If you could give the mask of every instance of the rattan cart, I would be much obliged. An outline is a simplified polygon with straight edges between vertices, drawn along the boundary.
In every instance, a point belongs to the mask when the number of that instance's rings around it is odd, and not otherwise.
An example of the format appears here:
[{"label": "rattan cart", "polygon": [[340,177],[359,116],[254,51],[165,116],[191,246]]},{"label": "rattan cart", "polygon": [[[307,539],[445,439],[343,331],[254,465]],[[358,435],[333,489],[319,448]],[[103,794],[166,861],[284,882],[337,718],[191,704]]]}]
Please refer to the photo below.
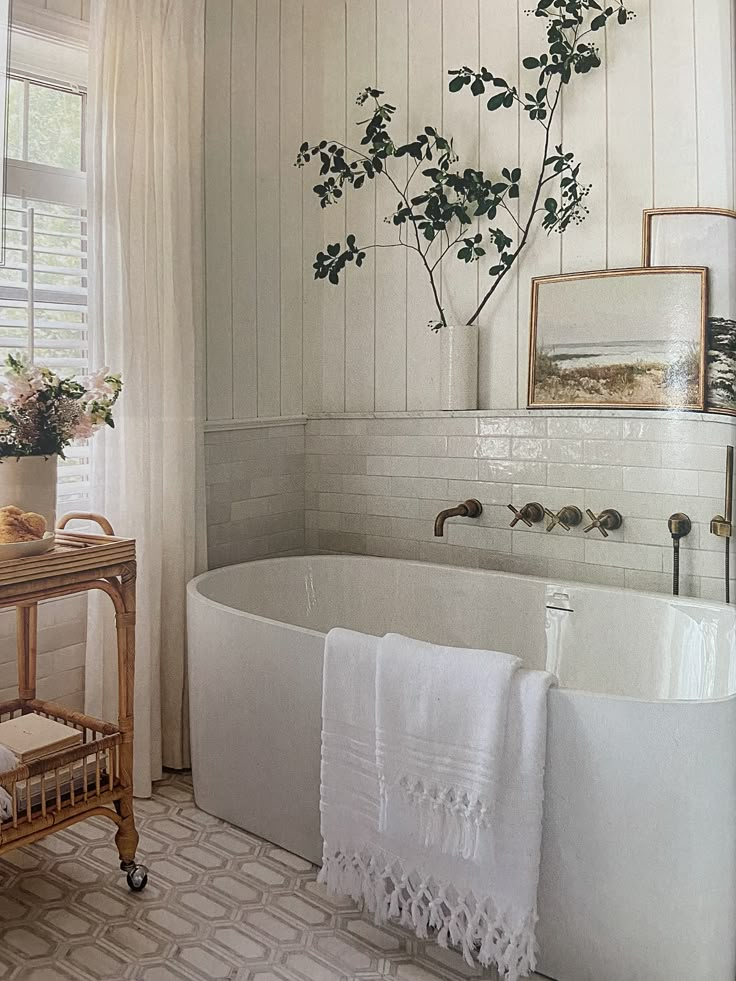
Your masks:
[{"label": "rattan cart", "polygon": [[[138,892],[147,884],[147,870],[136,862],[137,835],[132,802],[134,669],[135,651],[135,593],[136,577],[135,540],[116,537],[108,521],[102,516],[74,513],[60,521],[53,550],[38,556],[0,561],[0,609],[16,607],[18,671],[18,699],[0,703],[0,721],[33,712],[81,730],[82,744],[0,774],[0,786],[9,794],[11,815],[0,824],[0,855],[93,816],[105,816],[117,825],[116,841],[122,870],[126,872],[129,887]],[[89,591],[98,589],[109,596],[114,607],[117,639],[119,708],[117,724],[98,720],[36,698],[37,616],[39,602]],[[96,521],[104,533],[100,535],[63,530],[73,518]]]}]

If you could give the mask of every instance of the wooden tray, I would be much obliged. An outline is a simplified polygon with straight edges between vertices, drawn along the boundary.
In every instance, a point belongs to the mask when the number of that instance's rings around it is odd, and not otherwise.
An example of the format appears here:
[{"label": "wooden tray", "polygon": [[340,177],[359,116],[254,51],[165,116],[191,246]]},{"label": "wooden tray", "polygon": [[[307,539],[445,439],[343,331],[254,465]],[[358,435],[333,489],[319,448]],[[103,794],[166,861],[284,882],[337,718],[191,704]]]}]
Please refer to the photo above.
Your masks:
[{"label": "wooden tray", "polygon": [[135,540],[115,536],[101,535],[62,530],[57,530],[54,549],[39,555],[0,561],[0,586],[83,572],[87,570],[122,565],[135,560]]}]

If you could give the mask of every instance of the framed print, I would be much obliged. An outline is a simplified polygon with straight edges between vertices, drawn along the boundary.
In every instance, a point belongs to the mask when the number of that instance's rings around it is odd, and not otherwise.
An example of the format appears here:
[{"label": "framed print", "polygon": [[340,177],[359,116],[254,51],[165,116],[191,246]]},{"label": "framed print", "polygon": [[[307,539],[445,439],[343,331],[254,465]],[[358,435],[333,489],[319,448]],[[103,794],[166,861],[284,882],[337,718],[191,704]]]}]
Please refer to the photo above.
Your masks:
[{"label": "framed print", "polygon": [[707,300],[707,269],[699,267],[606,270],[537,278],[532,281],[532,302],[528,406],[573,408],[704,409],[705,345]]},{"label": "framed print", "polygon": [[706,410],[736,415],[736,211],[702,208],[671,208],[644,211],[644,266],[689,265],[707,266],[709,270],[709,299],[707,325]]}]

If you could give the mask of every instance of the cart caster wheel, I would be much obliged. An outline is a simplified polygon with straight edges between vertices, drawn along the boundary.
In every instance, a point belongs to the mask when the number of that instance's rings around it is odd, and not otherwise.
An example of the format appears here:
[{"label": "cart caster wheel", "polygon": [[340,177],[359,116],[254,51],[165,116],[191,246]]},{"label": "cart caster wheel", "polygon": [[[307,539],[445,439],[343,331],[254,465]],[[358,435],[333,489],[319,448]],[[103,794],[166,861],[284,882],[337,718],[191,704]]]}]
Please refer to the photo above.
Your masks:
[{"label": "cart caster wheel", "polygon": [[140,892],[144,890],[148,881],[148,871],[146,867],[141,865],[137,865],[127,873],[127,883],[130,889],[134,892]]}]

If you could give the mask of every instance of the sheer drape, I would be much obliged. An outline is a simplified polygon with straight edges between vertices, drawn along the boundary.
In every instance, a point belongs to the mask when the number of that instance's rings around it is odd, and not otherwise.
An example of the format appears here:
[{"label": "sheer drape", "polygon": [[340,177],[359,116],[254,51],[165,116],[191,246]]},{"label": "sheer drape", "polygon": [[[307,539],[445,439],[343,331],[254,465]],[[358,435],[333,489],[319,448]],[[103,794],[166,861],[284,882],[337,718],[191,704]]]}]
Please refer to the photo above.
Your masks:
[{"label": "sheer drape", "polygon": [[[92,361],[121,372],[125,385],[113,432],[98,438],[93,453],[92,507],[109,518],[117,532],[138,539],[138,605],[135,720],[135,786],[137,795],[147,795],[163,764],[177,768],[187,764],[185,621],[185,584],[197,570],[203,541],[197,507],[202,468],[199,381],[203,269],[202,149],[203,145],[204,0],[97,0],[91,5],[88,163],[90,254],[90,325]],[[109,613],[95,600],[91,610],[86,675],[88,711],[116,718],[117,667]]]}]

